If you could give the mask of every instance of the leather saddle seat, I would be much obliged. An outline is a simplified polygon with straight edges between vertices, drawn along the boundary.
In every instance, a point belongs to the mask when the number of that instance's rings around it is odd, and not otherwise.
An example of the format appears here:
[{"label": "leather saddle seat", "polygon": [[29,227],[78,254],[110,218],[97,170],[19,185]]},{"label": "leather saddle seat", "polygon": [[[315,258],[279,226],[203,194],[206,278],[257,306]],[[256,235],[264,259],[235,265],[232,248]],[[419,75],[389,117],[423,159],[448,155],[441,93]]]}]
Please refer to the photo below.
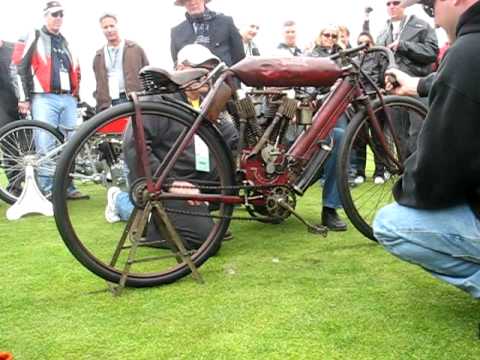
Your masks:
[{"label": "leather saddle seat", "polygon": [[151,66],[146,66],[140,70],[139,74],[141,78],[145,80],[154,82],[155,86],[169,88],[173,86],[178,88],[190,82],[201,78],[210,72],[206,69],[202,68],[188,69],[180,71],[176,71],[171,73],[163,69]]},{"label": "leather saddle seat", "polygon": [[341,68],[331,60],[327,58],[301,57],[277,58],[253,57],[247,57],[230,68],[234,73],[245,85],[253,87],[260,87],[264,86],[273,87],[288,87],[311,86],[317,87],[332,86],[335,82],[342,74]]}]

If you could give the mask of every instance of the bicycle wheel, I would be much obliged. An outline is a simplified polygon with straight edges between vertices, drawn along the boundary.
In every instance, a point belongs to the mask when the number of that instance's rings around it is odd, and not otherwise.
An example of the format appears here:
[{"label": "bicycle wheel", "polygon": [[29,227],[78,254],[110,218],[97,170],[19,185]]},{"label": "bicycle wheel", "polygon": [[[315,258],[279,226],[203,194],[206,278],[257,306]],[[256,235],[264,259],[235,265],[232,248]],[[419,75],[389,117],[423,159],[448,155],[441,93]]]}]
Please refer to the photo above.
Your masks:
[{"label": "bicycle wheel", "polygon": [[[107,198],[107,188],[102,184],[94,182],[86,182],[76,185],[82,192],[90,195],[90,201],[66,201],[66,188],[73,175],[70,170],[77,161],[85,152],[85,148],[95,142],[102,128],[120,119],[133,116],[134,112],[132,103],[124,103],[116,106],[95,116],[81,126],[67,144],[58,163],[55,180],[56,186],[53,195],[55,220],[63,240],[74,257],[91,272],[110,282],[118,283],[125,268],[129,250],[121,251],[117,261],[112,261],[113,255],[123,233],[128,230],[129,223],[119,222],[112,224],[107,222],[104,217]],[[219,203],[213,214],[219,218],[212,219],[210,212],[199,212],[196,204],[185,208],[187,201],[176,200],[187,214],[177,214],[171,200],[159,201],[165,209],[169,219],[174,225],[189,253],[194,264],[198,267],[217,251],[228,227],[233,209],[233,205]],[[156,260],[134,263],[129,271],[125,285],[132,287],[148,287],[173,282],[191,273],[186,261],[179,259],[178,252],[170,246],[172,239],[162,231],[162,224],[149,218],[149,224],[142,235],[149,241],[149,234],[156,233],[160,248],[142,245],[137,249],[136,258],[156,258]],[[200,190],[204,194],[217,194],[232,195],[234,180],[233,162],[230,153],[217,129],[210,122],[204,122],[195,135],[207,146],[209,153],[209,174],[215,173],[214,180],[201,184],[209,184]],[[178,104],[164,101],[154,102],[141,102],[144,124],[166,124],[182,131],[188,130],[197,115],[194,111]],[[185,241],[188,236],[182,227],[187,227],[189,231],[196,231],[189,225],[204,217],[210,219],[211,226],[201,231],[202,237],[196,247]],[[167,176],[169,180],[178,175],[178,168],[184,168],[188,160],[182,155]],[[121,147],[116,159],[124,159],[132,147],[126,145]],[[134,191],[136,185],[135,181],[127,191],[131,200],[138,192]],[[190,179],[192,185],[200,187],[195,179]],[[137,203],[136,210],[141,211],[142,206]],[[131,222],[136,211],[130,217]],[[178,223],[179,216],[183,222]]]},{"label": "bicycle wheel", "polygon": [[[0,129],[0,198],[9,204],[15,203],[23,190],[25,175],[25,166],[32,165],[38,181],[38,176],[53,177],[55,165],[57,159],[59,155],[59,151],[55,151],[63,142],[63,135],[57,130],[50,125],[43,122],[32,120],[18,120],[6,125]],[[37,147],[38,139],[42,139],[43,146],[41,152]]]},{"label": "bicycle wheel", "polygon": [[[345,133],[343,143],[341,147],[337,163],[338,184],[340,195],[345,212],[355,228],[368,238],[375,241],[372,228],[372,223],[375,215],[379,209],[393,201],[392,188],[402,172],[386,155],[385,149],[374,132],[368,119],[367,111],[362,111],[354,116]],[[408,112],[410,116],[424,119],[428,109],[420,102],[412,98],[395,96],[384,97],[385,110],[378,99],[373,102],[373,110],[382,123],[385,142],[389,152],[398,160],[400,151],[395,144],[393,134],[396,134],[396,130],[391,128],[385,120],[385,113],[389,113],[393,123],[395,119],[395,113]],[[364,182],[352,187],[351,180],[352,172],[363,178]]]}]

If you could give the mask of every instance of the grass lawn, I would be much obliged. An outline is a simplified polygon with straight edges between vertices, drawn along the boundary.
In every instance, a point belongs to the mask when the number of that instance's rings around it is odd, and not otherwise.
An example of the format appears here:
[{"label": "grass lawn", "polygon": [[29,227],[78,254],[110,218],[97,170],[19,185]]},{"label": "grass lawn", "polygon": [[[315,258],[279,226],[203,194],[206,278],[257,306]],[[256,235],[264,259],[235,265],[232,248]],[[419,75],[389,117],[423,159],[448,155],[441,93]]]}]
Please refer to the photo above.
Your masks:
[{"label": "grass lawn", "polygon": [[[233,222],[231,228],[236,239],[224,244],[218,256],[211,258],[199,269],[206,282],[200,286],[189,276],[171,285],[146,289],[127,289],[119,299],[105,291],[106,284],[82,267],[65,248],[57,232],[53,218],[31,216],[12,223],[5,220],[6,203],[0,203],[0,351],[11,351],[17,359],[330,359],[480,359],[480,303],[459,290],[439,282],[418,268],[399,261],[350,227],[347,233],[330,233],[327,239],[309,233],[293,218],[280,225],[268,225],[250,222]],[[319,189],[314,189],[300,200],[299,209],[311,222],[320,218]],[[84,219],[92,224],[105,222],[102,217]]]}]

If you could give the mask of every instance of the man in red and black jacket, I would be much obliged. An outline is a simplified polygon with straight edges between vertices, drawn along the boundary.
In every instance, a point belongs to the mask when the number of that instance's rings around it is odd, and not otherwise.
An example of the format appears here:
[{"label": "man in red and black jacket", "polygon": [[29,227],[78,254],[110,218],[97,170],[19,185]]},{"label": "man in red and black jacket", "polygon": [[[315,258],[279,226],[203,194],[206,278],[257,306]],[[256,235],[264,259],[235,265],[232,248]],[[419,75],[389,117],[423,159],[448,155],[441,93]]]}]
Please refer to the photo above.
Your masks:
[{"label": "man in red and black jacket", "polygon": [[[12,61],[15,66],[19,97],[19,112],[25,114],[30,111],[34,119],[48,123],[62,132],[67,139],[72,135],[77,123],[77,101],[79,92],[80,74],[79,65],[60,29],[63,24],[64,9],[58,1],[48,1],[45,6],[44,10],[45,25],[39,30],[32,31],[15,45]],[[43,191],[48,192],[52,191],[53,181],[52,174],[40,173],[37,179]],[[50,138],[39,135],[36,141],[37,152],[46,152],[52,146]],[[68,192],[68,197],[72,199],[88,198],[71,185]]]}]

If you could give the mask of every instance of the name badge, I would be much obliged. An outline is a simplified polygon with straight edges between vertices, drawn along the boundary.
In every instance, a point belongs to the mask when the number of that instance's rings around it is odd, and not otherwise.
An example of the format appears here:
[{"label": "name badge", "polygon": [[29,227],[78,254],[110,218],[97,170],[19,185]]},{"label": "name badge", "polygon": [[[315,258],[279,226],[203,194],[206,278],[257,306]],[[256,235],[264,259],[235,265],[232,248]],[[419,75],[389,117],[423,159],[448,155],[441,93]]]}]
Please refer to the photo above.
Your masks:
[{"label": "name badge", "polygon": [[64,91],[70,92],[71,91],[70,82],[70,77],[68,72],[64,70],[60,70],[59,75],[60,73],[60,82],[61,90]]},{"label": "name badge", "polygon": [[109,94],[112,100],[116,100],[120,98],[119,80],[118,77],[116,73],[110,73],[108,77]]},{"label": "name badge", "polygon": [[195,135],[194,134],[195,157],[195,166],[197,171],[205,172],[209,172],[210,170],[210,165],[209,152],[208,148],[206,144],[199,136]]}]

